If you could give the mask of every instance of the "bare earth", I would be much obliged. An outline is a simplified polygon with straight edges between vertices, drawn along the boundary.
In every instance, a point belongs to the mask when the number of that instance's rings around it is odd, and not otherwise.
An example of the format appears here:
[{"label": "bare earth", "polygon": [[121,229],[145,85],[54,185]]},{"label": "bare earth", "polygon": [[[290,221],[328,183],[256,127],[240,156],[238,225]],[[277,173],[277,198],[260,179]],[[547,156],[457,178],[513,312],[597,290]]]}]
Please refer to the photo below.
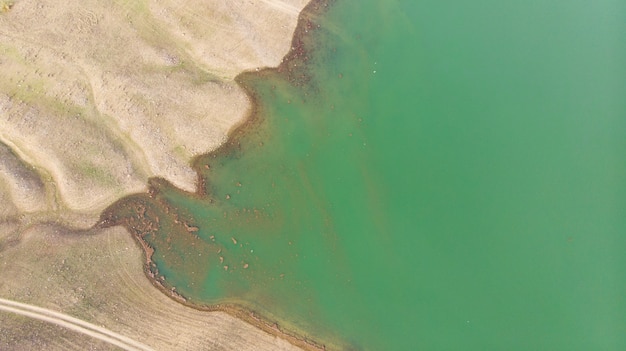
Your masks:
[{"label": "bare earth", "polygon": [[[23,233],[20,244],[0,251],[0,268],[3,278],[0,282],[0,296],[5,299],[32,305],[63,313],[125,337],[155,350],[297,350],[291,344],[224,313],[207,313],[184,306],[167,297],[151,285],[141,270],[143,257],[133,240],[122,228],[111,228],[102,233],[72,233],[63,228],[48,225],[34,226]],[[122,349],[87,334],[65,327],[59,328],[56,323],[44,323],[32,318],[27,319],[16,313],[5,313],[0,299],[0,350],[86,350],[92,348],[97,350]],[[37,254],[28,261],[21,257],[26,253]]]},{"label": "bare earth", "polygon": [[[27,304],[78,318],[159,350],[197,349],[236,350],[291,349],[290,345],[226,314],[201,312],[177,304],[152,287],[142,273],[141,251],[123,229],[82,232],[67,229],[92,227],[105,207],[124,195],[145,190],[148,177],[161,176],[179,187],[193,192],[197,175],[188,165],[193,156],[210,151],[223,143],[229,131],[244,119],[251,106],[247,95],[232,79],[242,71],[277,65],[288,51],[299,13],[309,0],[187,0],[78,0],[56,1],[30,0],[0,1],[0,273],[0,298]],[[47,319],[31,310],[0,304],[0,349],[120,349],[104,339],[110,336],[94,337]]]}]

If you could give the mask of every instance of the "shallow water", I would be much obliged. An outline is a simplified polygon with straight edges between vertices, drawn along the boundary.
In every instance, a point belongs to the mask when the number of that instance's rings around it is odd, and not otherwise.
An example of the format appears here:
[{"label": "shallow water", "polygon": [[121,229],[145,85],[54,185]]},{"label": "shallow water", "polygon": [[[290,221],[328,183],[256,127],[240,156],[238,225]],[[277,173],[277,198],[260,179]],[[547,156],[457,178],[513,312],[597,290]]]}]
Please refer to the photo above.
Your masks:
[{"label": "shallow water", "polygon": [[173,219],[163,214],[161,232],[146,239],[155,247],[154,261],[168,284],[197,304],[236,302],[318,341],[339,348],[374,350],[614,350],[626,347],[626,122],[626,4],[619,1],[400,1],[336,1],[323,16],[314,18],[321,28],[310,31],[307,68],[311,81],[304,86],[290,84],[283,76],[272,72],[243,80],[259,95],[259,122],[230,152],[198,162],[207,180],[207,198],[197,198],[168,187],[158,197],[180,211],[180,217],[200,231],[173,235]]}]

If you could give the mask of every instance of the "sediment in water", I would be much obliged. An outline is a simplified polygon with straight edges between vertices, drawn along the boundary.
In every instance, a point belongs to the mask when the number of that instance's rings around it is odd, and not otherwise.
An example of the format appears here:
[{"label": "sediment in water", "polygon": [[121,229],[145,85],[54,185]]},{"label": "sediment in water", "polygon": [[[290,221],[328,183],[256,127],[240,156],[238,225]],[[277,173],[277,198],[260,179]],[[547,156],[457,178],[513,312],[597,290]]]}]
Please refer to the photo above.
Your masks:
[{"label": "sediment in water", "polygon": [[[300,14],[292,41],[291,49],[278,67],[242,73],[235,79],[244,89],[252,102],[248,117],[240,124],[232,128],[227,141],[214,151],[195,157],[191,163],[198,176],[195,192],[188,192],[178,189],[164,178],[150,178],[147,193],[129,195],[117,201],[102,212],[96,227],[104,228],[117,225],[124,226],[132,235],[136,242],[143,250],[145,257],[144,272],[154,286],[176,301],[199,310],[208,311],[221,311],[243,320],[271,334],[284,339],[297,346],[307,350],[324,350],[327,346],[318,341],[309,339],[294,331],[283,327],[278,323],[248,308],[233,303],[203,304],[197,303],[178,293],[175,286],[170,285],[160,273],[152,258],[157,249],[146,240],[147,235],[167,247],[171,242],[171,238],[176,236],[178,241],[194,247],[205,245],[206,254],[218,254],[205,243],[195,233],[198,229],[192,216],[186,213],[181,213],[181,209],[173,208],[161,195],[164,190],[174,190],[191,198],[196,198],[210,205],[214,200],[210,188],[210,178],[211,160],[241,152],[241,141],[251,132],[257,129],[263,121],[263,113],[260,109],[259,97],[249,83],[267,76],[277,74],[294,86],[304,89],[314,89],[314,84],[307,70],[307,63],[313,49],[311,35],[319,26],[315,20],[331,5],[331,0],[312,0]],[[157,238],[159,231],[164,229],[164,217],[170,218],[174,225],[168,225],[168,236]]]}]

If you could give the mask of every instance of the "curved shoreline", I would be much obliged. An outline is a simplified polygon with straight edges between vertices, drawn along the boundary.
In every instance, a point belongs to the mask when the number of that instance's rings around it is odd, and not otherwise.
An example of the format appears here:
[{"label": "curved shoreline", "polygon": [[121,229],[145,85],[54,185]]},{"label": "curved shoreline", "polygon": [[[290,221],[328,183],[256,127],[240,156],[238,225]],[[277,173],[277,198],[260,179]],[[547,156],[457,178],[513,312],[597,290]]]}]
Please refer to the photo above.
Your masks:
[{"label": "curved shoreline", "polygon": [[[310,48],[305,47],[303,40],[315,27],[313,18],[325,11],[330,4],[330,0],[311,0],[299,14],[297,24],[291,42],[291,48],[277,67],[269,67],[254,71],[245,71],[236,76],[235,81],[245,92],[250,101],[251,107],[246,117],[239,123],[231,128],[226,141],[213,151],[194,157],[191,162],[192,169],[196,172],[197,176],[195,192],[190,192],[180,189],[186,196],[204,199],[209,199],[211,195],[206,193],[206,179],[203,175],[203,167],[208,166],[202,161],[209,157],[230,154],[239,147],[239,141],[243,138],[261,122],[261,112],[259,108],[259,98],[256,92],[246,84],[248,77],[256,79],[260,76],[274,71],[285,77],[293,85],[304,86],[310,82],[304,65],[308,60],[308,55]],[[147,195],[152,199],[164,187],[176,188],[167,180],[160,177],[149,178],[149,184],[147,193],[126,196],[111,205],[101,213],[100,219],[93,228],[104,228],[116,225],[124,226],[131,234],[135,241],[141,248],[146,261],[143,268],[144,273],[151,283],[167,296],[179,303],[197,310],[210,312],[221,311],[250,324],[269,334],[283,339],[296,346],[306,350],[326,350],[326,345],[307,338],[281,326],[251,309],[234,303],[221,303],[210,305],[189,302],[185,297],[176,292],[176,288],[168,286],[163,279],[159,279],[158,270],[152,261],[154,250],[142,237],[147,233],[142,231],[147,228],[151,230],[158,228],[158,220],[142,222],[142,229],[116,217],[113,212],[127,205],[123,202],[138,195]]]},{"label": "curved shoreline", "polygon": [[[133,5],[124,2],[72,1],[45,5],[30,1],[17,1],[9,11],[0,14],[0,34],[3,44],[0,57],[3,74],[0,84],[0,141],[12,155],[0,151],[0,191],[16,205],[14,213],[42,212],[58,214],[66,223],[85,229],[91,227],[105,208],[123,196],[147,190],[146,183],[153,176],[164,177],[180,188],[194,191],[196,175],[189,165],[194,156],[217,148],[226,141],[229,131],[249,114],[250,99],[234,79],[240,72],[279,65],[290,46],[299,13],[310,0],[270,0],[237,4],[215,0],[194,0],[181,7],[176,0],[154,1],[142,0]],[[28,172],[28,179],[20,176]]]}]

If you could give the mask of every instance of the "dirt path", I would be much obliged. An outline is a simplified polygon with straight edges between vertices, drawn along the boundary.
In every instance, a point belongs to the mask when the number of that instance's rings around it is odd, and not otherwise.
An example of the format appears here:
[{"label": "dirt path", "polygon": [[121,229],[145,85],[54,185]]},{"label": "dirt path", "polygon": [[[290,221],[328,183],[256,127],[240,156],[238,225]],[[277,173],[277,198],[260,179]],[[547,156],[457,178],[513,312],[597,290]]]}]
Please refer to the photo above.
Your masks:
[{"label": "dirt path", "polygon": [[50,323],[66,328],[71,330],[103,341],[121,348],[128,351],[148,351],[153,349],[147,346],[129,338],[106,329],[67,315],[43,308],[0,298],[0,311],[8,312]]}]

